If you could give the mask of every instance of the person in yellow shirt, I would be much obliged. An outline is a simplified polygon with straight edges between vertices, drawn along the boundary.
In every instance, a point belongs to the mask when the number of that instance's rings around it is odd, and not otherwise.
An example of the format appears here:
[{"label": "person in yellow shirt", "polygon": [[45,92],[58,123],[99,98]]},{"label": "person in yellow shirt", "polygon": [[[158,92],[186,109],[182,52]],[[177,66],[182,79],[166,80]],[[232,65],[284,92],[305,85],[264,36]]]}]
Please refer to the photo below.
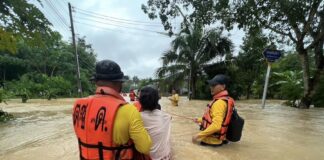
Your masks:
[{"label": "person in yellow shirt", "polygon": [[140,159],[135,156],[144,157],[140,154],[148,155],[149,154],[152,141],[146,129],[145,128],[140,114],[132,104],[128,104],[121,95],[122,84],[125,80],[124,75],[117,63],[109,60],[104,60],[96,63],[96,71],[94,75],[91,79],[95,82],[97,87],[95,95],[84,98],[78,99],[75,103],[73,110],[73,124],[76,136],[78,140],[80,156],[80,159],[96,159],[100,160],[121,159]]},{"label": "person in yellow shirt", "polygon": [[200,143],[202,145],[220,146],[223,144],[227,144],[228,142],[224,137],[226,136],[220,134],[226,134],[227,127],[223,125],[227,112],[227,104],[228,106],[227,100],[229,97],[228,93],[226,89],[226,86],[228,82],[228,77],[224,75],[220,74],[211,79],[207,81],[210,87],[211,95],[213,95],[213,101],[209,104],[203,117],[204,118],[195,118],[193,122],[200,124],[202,131],[192,137],[192,141],[195,143]]},{"label": "person in yellow shirt", "polygon": [[178,106],[179,99],[179,95],[177,93],[175,89],[172,90],[172,95],[173,96],[169,97],[169,99],[171,102],[173,106]]}]

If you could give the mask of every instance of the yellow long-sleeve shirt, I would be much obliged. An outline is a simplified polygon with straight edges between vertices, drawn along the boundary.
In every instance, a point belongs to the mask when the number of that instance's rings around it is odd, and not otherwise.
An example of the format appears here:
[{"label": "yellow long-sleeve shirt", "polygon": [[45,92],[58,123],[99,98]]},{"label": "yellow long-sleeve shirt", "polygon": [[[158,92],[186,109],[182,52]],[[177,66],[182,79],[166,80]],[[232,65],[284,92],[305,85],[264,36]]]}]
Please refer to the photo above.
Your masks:
[{"label": "yellow long-sleeve shirt", "polygon": [[131,139],[132,139],[135,145],[136,150],[140,152],[148,155],[149,153],[152,142],[150,137],[148,133],[144,127],[142,119],[140,114],[135,107],[131,104],[127,104],[120,107],[117,112],[116,115],[114,123],[113,132],[113,141],[117,144],[126,144],[130,138]]},{"label": "yellow long-sleeve shirt", "polygon": [[[201,131],[198,135],[202,142],[209,144],[220,144],[223,142],[217,138],[213,135],[214,133],[219,132],[222,126],[222,123],[224,119],[227,109],[227,103],[223,100],[219,99],[214,103],[213,104],[210,110],[212,122],[211,125],[207,127],[204,131]],[[198,121],[200,123],[202,122],[202,118],[199,118]]]},{"label": "yellow long-sleeve shirt", "polygon": [[178,94],[173,94],[169,99],[171,102],[173,106],[178,106],[179,96]]}]

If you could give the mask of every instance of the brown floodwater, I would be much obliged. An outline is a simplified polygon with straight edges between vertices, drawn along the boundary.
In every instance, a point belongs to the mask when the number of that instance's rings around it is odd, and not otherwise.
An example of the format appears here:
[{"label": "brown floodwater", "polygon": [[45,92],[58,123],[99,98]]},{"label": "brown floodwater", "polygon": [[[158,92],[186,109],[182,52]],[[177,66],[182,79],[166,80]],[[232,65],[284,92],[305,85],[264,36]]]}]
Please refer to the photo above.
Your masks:
[{"label": "brown floodwater", "polygon": [[[173,114],[172,125],[172,143],[173,159],[178,160],[250,160],[255,159],[270,160],[274,159],[279,160],[303,160],[324,159],[324,109],[314,108],[306,110],[302,110],[281,105],[282,101],[268,101],[265,109],[260,108],[261,101],[257,100],[242,101],[238,101],[236,105],[239,113],[245,120],[245,125],[241,141],[237,143],[231,143],[218,148],[196,145],[191,142],[191,137],[195,134],[199,132],[197,125],[190,120],[183,117],[200,117],[208,101],[188,100],[182,97],[178,107],[172,107],[166,98],[162,98],[160,102],[164,111]],[[15,120],[5,123],[0,123],[0,160],[55,160],[59,159],[68,160],[78,160],[78,151],[77,142],[73,131],[71,114],[73,99],[59,99],[50,101],[44,100],[31,100],[24,105],[17,100],[8,101],[8,105],[0,104],[2,109],[16,116]]]}]

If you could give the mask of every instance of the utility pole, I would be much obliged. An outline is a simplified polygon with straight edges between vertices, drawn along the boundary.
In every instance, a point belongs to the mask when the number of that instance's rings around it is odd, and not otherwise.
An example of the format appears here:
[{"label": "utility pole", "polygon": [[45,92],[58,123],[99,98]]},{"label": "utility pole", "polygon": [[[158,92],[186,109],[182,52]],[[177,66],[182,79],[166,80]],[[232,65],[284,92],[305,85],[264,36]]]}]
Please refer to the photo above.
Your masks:
[{"label": "utility pole", "polygon": [[74,26],[73,23],[72,8],[70,3],[68,3],[69,11],[70,20],[71,26],[72,37],[72,41],[74,46],[76,59],[77,67],[77,79],[78,89],[79,97],[82,97],[82,90],[81,81],[80,74],[79,61],[79,57],[77,52],[77,48],[75,40]]}]

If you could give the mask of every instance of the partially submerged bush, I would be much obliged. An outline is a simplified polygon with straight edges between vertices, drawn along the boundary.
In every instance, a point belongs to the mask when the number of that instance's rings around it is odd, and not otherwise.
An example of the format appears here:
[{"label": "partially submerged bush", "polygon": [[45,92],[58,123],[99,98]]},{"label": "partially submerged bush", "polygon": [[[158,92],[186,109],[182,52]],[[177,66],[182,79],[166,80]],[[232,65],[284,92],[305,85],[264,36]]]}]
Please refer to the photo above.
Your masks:
[{"label": "partially submerged bush", "polygon": [[0,110],[0,122],[3,122],[13,119],[13,115],[10,114],[6,112],[1,109]]}]

